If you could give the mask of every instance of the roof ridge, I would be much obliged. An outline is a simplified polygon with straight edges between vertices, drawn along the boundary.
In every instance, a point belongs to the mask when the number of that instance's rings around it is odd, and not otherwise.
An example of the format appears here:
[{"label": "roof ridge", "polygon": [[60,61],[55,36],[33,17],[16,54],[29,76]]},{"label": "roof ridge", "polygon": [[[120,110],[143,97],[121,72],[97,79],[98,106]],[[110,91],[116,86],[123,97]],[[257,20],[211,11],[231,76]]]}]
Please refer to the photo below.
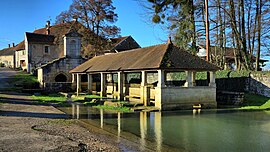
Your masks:
[{"label": "roof ridge", "polygon": [[[140,50],[144,49],[143,50],[151,47],[155,47],[161,45],[159,46],[164,45],[169,45],[165,43],[166,44],[158,44],[154,45],[141,48],[131,49],[132,50],[122,51],[117,53],[107,54],[106,56],[110,55],[117,54],[127,53],[133,51],[137,51],[139,49]],[[100,56],[95,56],[98,57]],[[103,56],[102,54],[101,56]]]}]

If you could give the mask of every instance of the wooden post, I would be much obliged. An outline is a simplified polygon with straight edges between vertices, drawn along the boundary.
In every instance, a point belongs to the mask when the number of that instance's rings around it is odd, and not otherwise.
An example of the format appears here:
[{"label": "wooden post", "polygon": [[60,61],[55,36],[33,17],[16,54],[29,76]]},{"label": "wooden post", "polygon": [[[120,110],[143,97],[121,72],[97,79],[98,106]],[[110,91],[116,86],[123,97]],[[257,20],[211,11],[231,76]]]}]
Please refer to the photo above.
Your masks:
[{"label": "wooden post", "polygon": [[145,90],[144,92],[145,88],[145,87],[147,83],[147,75],[146,71],[141,71],[141,79],[140,94],[140,100],[143,104],[144,103],[145,106]]},{"label": "wooden post", "polygon": [[106,90],[107,90],[106,87],[106,74],[104,73],[100,73],[101,75],[101,88],[100,95],[101,97],[105,97],[107,93]]},{"label": "wooden post", "polygon": [[77,90],[76,88],[77,96],[78,96],[81,91],[81,75],[79,74],[77,74]]},{"label": "wooden post", "polygon": [[192,75],[191,71],[186,71],[186,81],[184,85],[186,87],[192,87],[193,83],[192,82]]},{"label": "wooden post", "polygon": [[210,81],[209,86],[212,87],[216,87],[215,76],[216,78],[215,73],[216,72],[212,71],[210,73]]},{"label": "wooden post", "polygon": [[192,86],[196,86],[196,72],[193,71],[192,74]]},{"label": "wooden post", "polygon": [[92,93],[92,75],[90,74],[88,74],[88,91],[91,95]]}]

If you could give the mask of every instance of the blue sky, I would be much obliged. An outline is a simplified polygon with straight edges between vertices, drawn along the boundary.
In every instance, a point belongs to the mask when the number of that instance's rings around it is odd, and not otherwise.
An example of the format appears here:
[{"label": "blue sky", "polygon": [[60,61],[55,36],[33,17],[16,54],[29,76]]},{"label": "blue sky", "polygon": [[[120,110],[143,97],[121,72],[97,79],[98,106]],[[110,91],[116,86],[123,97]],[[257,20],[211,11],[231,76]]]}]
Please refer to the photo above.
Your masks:
[{"label": "blue sky", "polygon": [[[17,44],[23,40],[25,32],[31,32],[36,29],[44,27],[47,20],[51,20],[51,22],[54,22],[56,16],[61,12],[68,9],[70,4],[72,3],[72,0],[1,0],[0,3],[0,49],[6,48],[10,44],[14,43]],[[133,0],[113,0],[116,11],[118,15],[118,20],[115,25],[119,26],[121,29],[121,35],[124,36],[130,35],[143,47],[163,43],[167,40],[168,35],[163,29],[156,25],[151,24],[151,19],[137,2]]]}]

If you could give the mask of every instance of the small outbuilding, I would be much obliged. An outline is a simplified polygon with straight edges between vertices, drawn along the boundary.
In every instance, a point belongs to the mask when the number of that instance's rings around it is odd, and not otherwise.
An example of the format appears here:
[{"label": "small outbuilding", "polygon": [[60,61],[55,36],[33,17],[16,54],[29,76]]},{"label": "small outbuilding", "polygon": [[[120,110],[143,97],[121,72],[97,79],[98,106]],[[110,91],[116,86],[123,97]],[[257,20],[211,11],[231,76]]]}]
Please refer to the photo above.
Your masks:
[{"label": "small outbuilding", "polygon": [[[87,74],[88,76],[88,89],[89,93],[97,92],[102,96],[112,95],[120,100],[130,100],[133,98],[147,106],[152,103],[158,108],[162,110],[183,109],[190,109],[195,105],[200,105],[204,108],[216,108],[216,95],[215,72],[220,68],[191,54],[190,53],[175,46],[170,41],[170,43],[141,48],[119,53],[97,56],[89,60],[70,71],[72,74],[73,80],[72,82],[76,83],[78,94],[81,90],[81,76]],[[210,82],[205,86],[196,86],[196,72],[202,72],[206,71],[210,72]],[[174,85],[174,83],[168,83],[169,74],[174,73],[179,73],[181,72],[184,74],[186,78],[183,85]],[[93,82],[93,76],[98,74],[100,77],[100,90],[95,89]],[[131,84],[131,79],[127,76],[133,74],[131,73],[139,74],[138,79],[141,81],[135,85]]]}]

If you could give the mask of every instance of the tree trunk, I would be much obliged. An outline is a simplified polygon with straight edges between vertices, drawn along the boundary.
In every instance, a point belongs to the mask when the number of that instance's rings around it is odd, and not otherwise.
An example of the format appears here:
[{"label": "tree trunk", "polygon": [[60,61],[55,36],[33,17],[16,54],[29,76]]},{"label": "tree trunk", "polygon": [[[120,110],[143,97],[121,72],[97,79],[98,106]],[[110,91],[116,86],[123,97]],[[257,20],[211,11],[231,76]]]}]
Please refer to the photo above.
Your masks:
[{"label": "tree trunk", "polygon": [[260,57],[261,41],[261,28],[263,27],[261,27],[262,11],[262,0],[259,0],[259,6],[258,21],[258,47],[256,57],[256,70],[259,71],[260,69],[259,63]]}]

